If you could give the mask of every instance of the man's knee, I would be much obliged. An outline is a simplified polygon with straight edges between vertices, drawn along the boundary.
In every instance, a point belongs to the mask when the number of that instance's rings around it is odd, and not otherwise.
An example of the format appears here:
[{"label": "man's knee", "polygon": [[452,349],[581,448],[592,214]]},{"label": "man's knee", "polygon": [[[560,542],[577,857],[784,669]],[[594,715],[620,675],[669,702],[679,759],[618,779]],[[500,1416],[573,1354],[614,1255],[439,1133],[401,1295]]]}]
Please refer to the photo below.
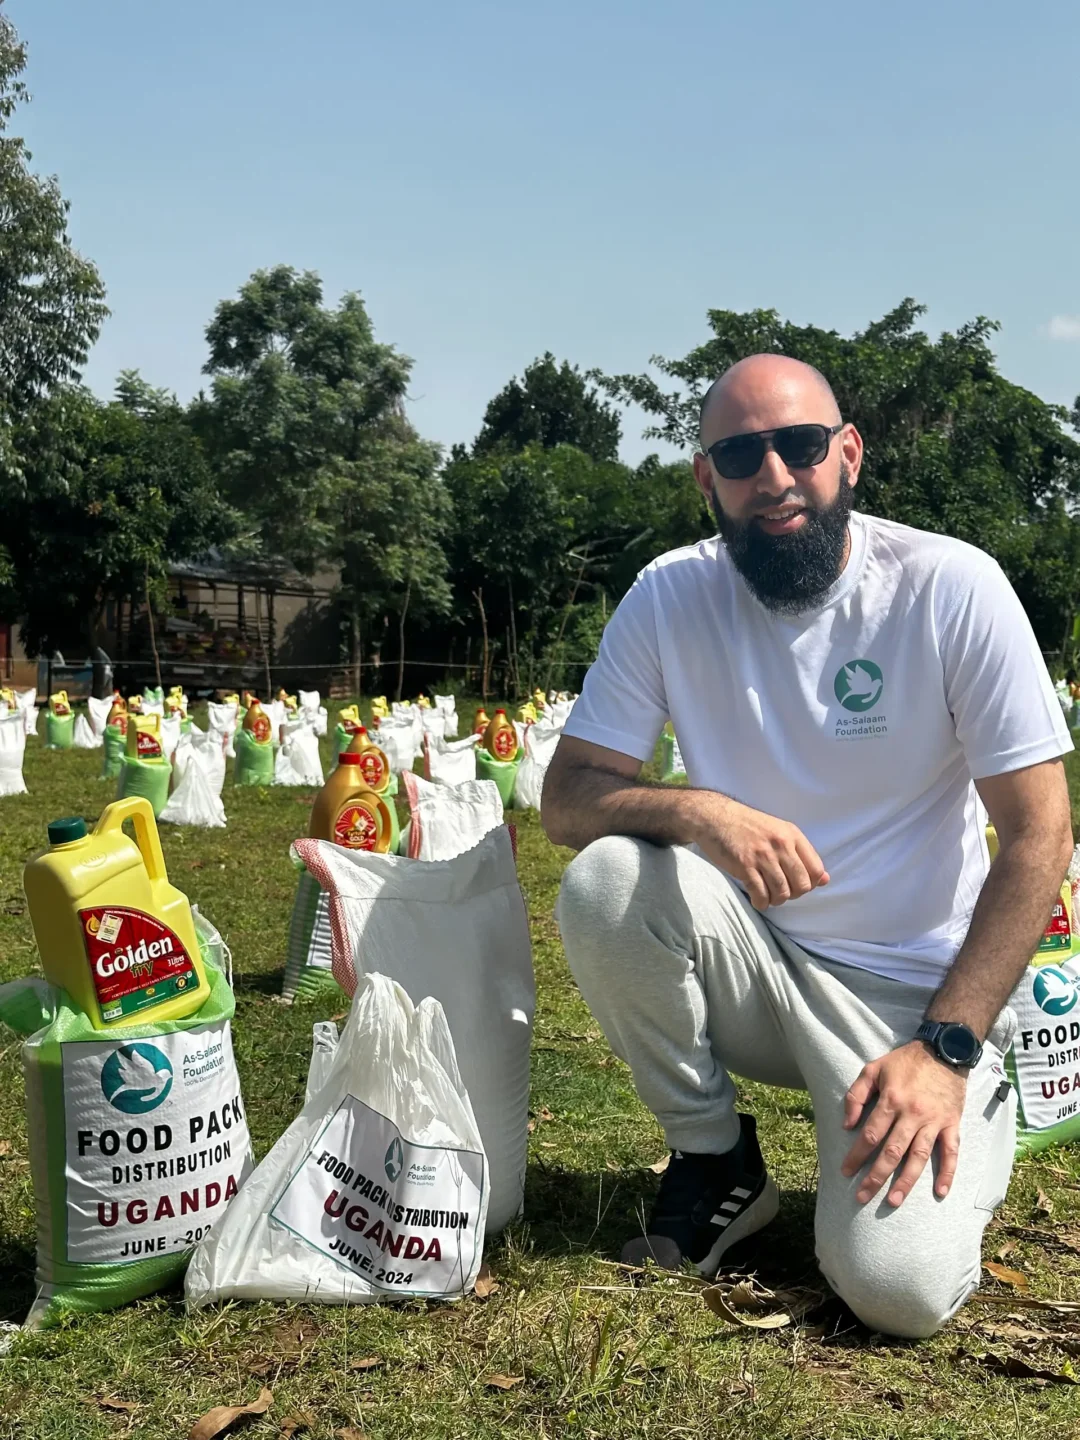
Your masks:
[{"label": "man's knee", "polygon": [[857,1253],[857,1245],[841,1254],[830,1254],[818,1243],[819,1266],[834,1291],[869,1329],[901,1338],[921,1339],[930,1337],[945,1325],[973,1290],[978,1278],[977,1264],[973,1276],[959,1274],[955,1262],[938,1264],[931,1255],[913,1256],[902,1246],[882,1246],[871,1253]]},{"label": "man's knee", "polygon": [[647,873],[664,852],[644,841],[627,836],[606,836],[592,843],[572,860],[564,873],[555,913],[572,971],[616,954],[620,935],[624,937],[627,926],[635,924],[647,885]]}]

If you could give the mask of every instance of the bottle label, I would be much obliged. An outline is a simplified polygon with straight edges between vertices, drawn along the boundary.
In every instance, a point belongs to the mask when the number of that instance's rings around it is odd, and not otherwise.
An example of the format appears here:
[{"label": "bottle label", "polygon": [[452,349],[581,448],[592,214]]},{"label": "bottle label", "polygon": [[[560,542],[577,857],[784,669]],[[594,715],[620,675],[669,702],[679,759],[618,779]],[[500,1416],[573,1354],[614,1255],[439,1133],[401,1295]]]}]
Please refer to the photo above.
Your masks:
[{"label": "bottle label", "polygon": [[501,761],[510,761],[515,757],[518,747],[516,732],[511,728],[497,730],[491,741],[495,758]]},{"label": "bottle label", "polygon": [[126,736],[128,725],[128,716],[125,714],[118,714],[108,723],[118,730],[120,734]]},{"label": "bottle label", "polygon": [[257,743],[264,744],[270,740],[271,732],[271,723],[269,718],[265,713],[261,713],[252,719],[249,729]]},{"label": "bottle label", "polygon": [[86,952],[103,1019],[109,1023],[123,1022],[139,1012],[198,988],[199,979],[191,957],[177,935],[152,915],[126,907],[102,906],[78,911]]},{"label": "bottle label", "polygon": [[361,752],[359,767],[366,783],[372,790],[381,791],[387,780],[386,766],[380,753],[375,749]]},{"label": "bottle label", "polygon": [[1036,956],[1049,953],[1071,952],[1072,945],[1070,907],[1062,894],[1056,902],[1049,923],[1039,944]]},{"label": "bottle label", "polygon": [[152,730],[146,730],[139,728],[136,735],[137,755],[140,760],[160,759],[163,753],[159,738]]},{"label": "bottle label", "polygon": [[339,812],[333,827],[333,841],[346,848],[368,851],[374,851],[378,842],[380,828],[377,818],[368,808],[355,802],[349,802]]}]

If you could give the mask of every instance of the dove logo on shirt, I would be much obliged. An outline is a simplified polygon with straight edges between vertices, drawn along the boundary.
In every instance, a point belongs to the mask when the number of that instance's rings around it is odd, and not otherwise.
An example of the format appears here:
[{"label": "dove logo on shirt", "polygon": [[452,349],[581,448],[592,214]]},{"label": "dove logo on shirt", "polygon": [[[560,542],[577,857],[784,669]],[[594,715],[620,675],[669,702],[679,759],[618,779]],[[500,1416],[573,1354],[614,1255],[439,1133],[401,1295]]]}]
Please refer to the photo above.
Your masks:
[{"label": "dove logo on shirt", "polygon": [[146,1042],[133,1042],[114,1051],[104,1063],[101,1073],[101,1087],[107,1101],[115,1108],[126,1114],[145,1114],[162,1104],[171,1090],[173,1079],[172,1065],[166,1055],[154,1045]]},{"label": "dove logo on shirt", "polygon": [[859,659],[848,662],[840,667],[834,680],[834,692],[837,699],[846,710],[854,712],[863,712],[871,709],[880,699],[883,688],[883,673],[875,662],[865,659]]},{"label": "dove logo on shirt", "polygon": [[1077,1003],[1077,992],[1073,980],[1061,970],[1053,966],[1047,966],[1039,969],[1034,978],[1033,991],[1035,1000],[1044,1012],[1053,1016],[1066,1015]]}]

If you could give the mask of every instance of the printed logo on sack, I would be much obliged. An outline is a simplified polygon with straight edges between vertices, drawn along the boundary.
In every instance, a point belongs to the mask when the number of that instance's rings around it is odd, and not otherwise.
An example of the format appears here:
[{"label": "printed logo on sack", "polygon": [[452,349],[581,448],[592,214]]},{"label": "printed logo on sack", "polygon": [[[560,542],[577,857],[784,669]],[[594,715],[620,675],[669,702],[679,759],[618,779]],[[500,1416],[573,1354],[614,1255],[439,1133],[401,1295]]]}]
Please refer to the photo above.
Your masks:
[{"label": "printed logo on sack", "polygon": [[1061,1016],[1071,1011],[1076,1004],[1078,998],[1076,989],[1072,979],[1061,970],[1053,966],[1047,966],[1038,970],[1033,983],[1033,992],[1036,1002],[1045,1013],[1054,1016]]},{"label": "printed logo on sack", "polygon": [[103,1065],[101,1073],[101,1087],[107,1101],[115,1108],[126,1114],[144,1114],[156,1108],[168,1097],[173,1081],[173,1071],[170,1061],[160,1049],[146,1042],[136,1042],[121,1047],[112,1053]]},{"label": "printed logo on sack", "polygon": [[404,1167],[404,1153],[400,1138],[395,1137],[388,1148],[384,1160],[384,1167],[386,1175],[391,1182],[396,1182]]},{"label": "printed logo on sack", "polygon": [[880,699],[883,688],[883,673],[875,662],[865,659],[858,659],[841,666],[834,680],[834,692],[837,699],[846,710],[854,712],[864,712],[870,710]]}]

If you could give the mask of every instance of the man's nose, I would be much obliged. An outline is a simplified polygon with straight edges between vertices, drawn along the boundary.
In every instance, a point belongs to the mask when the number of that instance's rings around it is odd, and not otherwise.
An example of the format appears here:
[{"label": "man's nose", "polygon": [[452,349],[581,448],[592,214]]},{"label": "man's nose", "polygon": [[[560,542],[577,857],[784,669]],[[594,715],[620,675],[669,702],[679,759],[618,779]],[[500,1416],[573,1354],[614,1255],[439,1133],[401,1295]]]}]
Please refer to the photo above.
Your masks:
[{"label": "man's nose", "polygon": [[787,467],[770,443],[766,449],[762,464],[755,478],[755,489],[762,493],[778,495],[791,489],[793,478]]}]

